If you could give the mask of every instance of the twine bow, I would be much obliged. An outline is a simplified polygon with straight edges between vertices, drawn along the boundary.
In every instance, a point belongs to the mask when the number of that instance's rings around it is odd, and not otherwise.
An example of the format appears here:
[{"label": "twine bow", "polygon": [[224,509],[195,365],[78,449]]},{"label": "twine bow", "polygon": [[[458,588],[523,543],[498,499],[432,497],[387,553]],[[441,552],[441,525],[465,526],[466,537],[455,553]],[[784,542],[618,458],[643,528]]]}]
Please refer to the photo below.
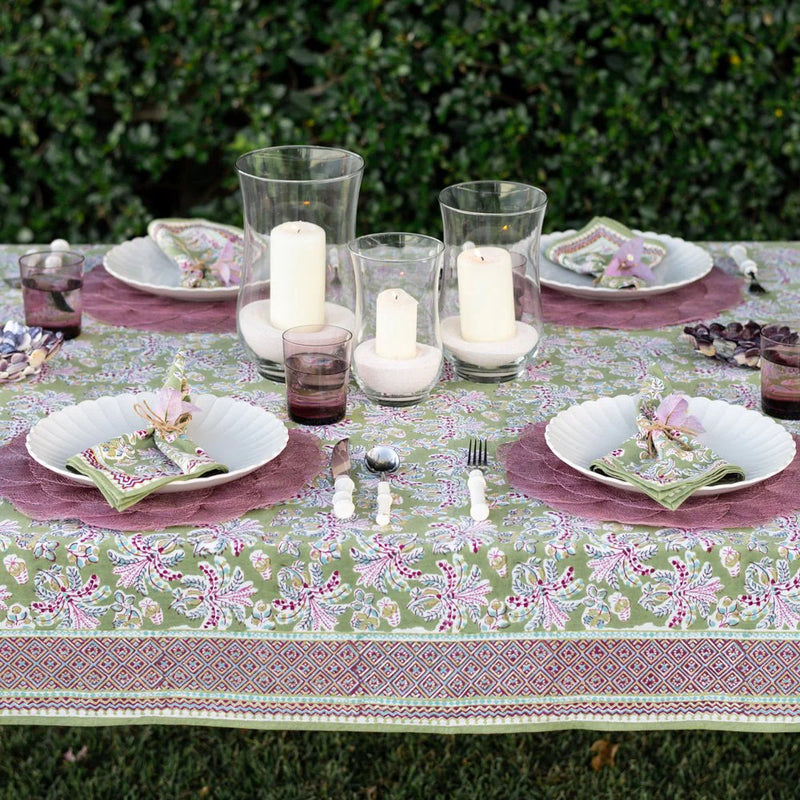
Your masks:
[{"label": "twine bow", "polygon": [[642,429],[645,434],[648,448],[648,454],[652,457],[656,456],[656,452],[653,440],[653,434],[660,431],[666,435],[669,439],[675,443],[682,449],[688,451],[692,449],[691,445],[680,438],[682,434],[692,435],[699,432],[690,428],[672,425],[656,420],[642,424]]},{"label": "twine bow", "polygon": [[648,448],[648,454],[653,458],[656,454],[653,438],[654,432],[662,432],[682,449],[688,451],[692,449],[692,445],[682,440],[681,435],[693,436],[704,431],[703,426],[697,418],[688,414],[688,399],[683,395],[674,393],[663,399],[655,412],[654,418],[641,423],[641,429],[645,435]]},{"label": "twine bow", "polygon": [[173,388],[165,387],[156,392],[155,410],[145,401],[135,403],[132,410],[148,422],[162,436],[183,434],[192,418],[192,412],[201,410],[197,406],[183,400],[185,392]]}]

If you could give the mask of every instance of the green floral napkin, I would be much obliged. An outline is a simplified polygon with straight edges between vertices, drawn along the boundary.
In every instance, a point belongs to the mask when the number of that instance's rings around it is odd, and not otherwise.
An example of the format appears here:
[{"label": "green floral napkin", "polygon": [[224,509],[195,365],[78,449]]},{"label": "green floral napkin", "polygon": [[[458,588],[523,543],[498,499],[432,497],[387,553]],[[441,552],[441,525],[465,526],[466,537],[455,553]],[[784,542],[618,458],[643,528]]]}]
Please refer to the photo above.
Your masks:
[{"label": "green floral napkin", "polygon": [[243,259],[243,233],[240,229],[199,219],[156,219],[148,224],[148,234],[162,251],[176,263],[180,271],[180,286],[188,288],[213,288],[239,285],[241,264]]},{"label": "green floral napkin", "polygon": [[723,460],[695,437],[705,430],[699,420],[687,414],[688,402],[684,395],[672,393],[664,397],[666,387],[664,377],[657,371],[652,371],[646,380],[638,399],[637,433],[602,458],[596,460],[589,466],[592,470],[630,483],[670,510],[677,509],[697,488],[741,480],[745,477],[742,469]]},{"label": "green floral napkin", "polygon": [[146,428],[116,437],[108,441],[95,445],[68,459],[66,468],[91,478],[111,506],[119,511],[129,508],[165,484],[228,471],[226,466],[215,461],[184,434],[193,412],[200,410],[190,402],[188,386],[184,376],[184,356],[179,352],[169,370],[165,384],[158,392],[152,409],[146,402],[134,405],[134,409],[150,424]]},{"label": "green floral napkin", "polygon": [[658,240],[639,236],[621,223],[607,217],[594,217],[584,228],[565,238],[561,238],[548,248],[545,254],[548,259],[559,265],[576,272],[595,277],[595,285],[616,289],[634,289],[657,282],[652,269],[666,257],[666,247]]}]

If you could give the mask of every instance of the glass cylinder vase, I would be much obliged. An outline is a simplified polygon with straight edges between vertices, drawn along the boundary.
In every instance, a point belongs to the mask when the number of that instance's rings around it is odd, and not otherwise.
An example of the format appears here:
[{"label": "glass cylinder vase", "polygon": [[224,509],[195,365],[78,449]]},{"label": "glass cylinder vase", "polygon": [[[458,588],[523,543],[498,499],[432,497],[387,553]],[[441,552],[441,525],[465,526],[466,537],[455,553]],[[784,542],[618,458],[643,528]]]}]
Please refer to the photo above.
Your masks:
[{"label": "glass cylinder vase", "polygon": [[444,243],[432,237],[406,232],[388,232],[362,236],[350,243],[356,286],[356,327],[352,366],[357,382],[368,398],[383,405],[404,406],[418,403],[426,397],[439,379],[442,357],[438,307],[440,279],[443,267]]},{"label": "glass cylinder vase", "polygon": [[244,154],[236,161],[243,201],[245,241],[241,282],[237,305],[237,326],[240,342],[261,375],[276,381],[284,381],[282,331],[295,326],[328,324],[355,330],[355,283],[346,243],[355,237],[358,198],[364,163],[360,155],[341,149],[301,145],[265,148]]},{"label": "glass cylinder vase", "polygon": [[547,198],[542,190],[526,184],[504,181],[474,181],[447,187],[439,195],[446,249],[443,287],[440,299],[442,341],[459,377],[478,382],[499,382],[514,379],[524,372],[526,362],[537,352],[541,342],[542,326],[539,273],[539,245]]}]

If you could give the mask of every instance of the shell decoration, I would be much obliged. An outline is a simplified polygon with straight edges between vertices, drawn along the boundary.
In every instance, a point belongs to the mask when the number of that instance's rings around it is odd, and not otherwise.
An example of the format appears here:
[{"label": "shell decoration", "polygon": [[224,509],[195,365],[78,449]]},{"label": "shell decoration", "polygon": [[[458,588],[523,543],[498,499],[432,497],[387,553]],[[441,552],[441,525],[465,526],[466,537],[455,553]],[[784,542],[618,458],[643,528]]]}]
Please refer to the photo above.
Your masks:
[{"label": "shell decoration", "polygon": [[4,325],[0,339],[0,382],[16,382],[39,373],[42,367],[59,349],[63,342],[63,334],[36,327],[28,327],[15,321],[8,321]]}]

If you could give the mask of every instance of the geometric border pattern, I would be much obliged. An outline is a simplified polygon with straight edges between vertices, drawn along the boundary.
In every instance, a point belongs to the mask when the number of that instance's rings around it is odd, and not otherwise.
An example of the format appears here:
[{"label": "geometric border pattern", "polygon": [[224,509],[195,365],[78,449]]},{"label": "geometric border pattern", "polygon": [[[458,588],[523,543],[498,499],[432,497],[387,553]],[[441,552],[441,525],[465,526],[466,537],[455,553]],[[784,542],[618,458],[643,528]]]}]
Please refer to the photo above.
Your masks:
[{"label": "geometric border pattern", "polygon": [[640,726],[670,722],[710,727],[725,721],[788,727],[800,721],[800,639],[794,636],[630,635],[572,635],[557,639],[519,636],[485,638],[288,636],[214,633],[210,635],[119,633],[24,634],[0,633],[0,721],[10,723],[57,717],[87,724],[146,721],[264,726],[312,726],[450,729],[565,727],[573,725]]}]

